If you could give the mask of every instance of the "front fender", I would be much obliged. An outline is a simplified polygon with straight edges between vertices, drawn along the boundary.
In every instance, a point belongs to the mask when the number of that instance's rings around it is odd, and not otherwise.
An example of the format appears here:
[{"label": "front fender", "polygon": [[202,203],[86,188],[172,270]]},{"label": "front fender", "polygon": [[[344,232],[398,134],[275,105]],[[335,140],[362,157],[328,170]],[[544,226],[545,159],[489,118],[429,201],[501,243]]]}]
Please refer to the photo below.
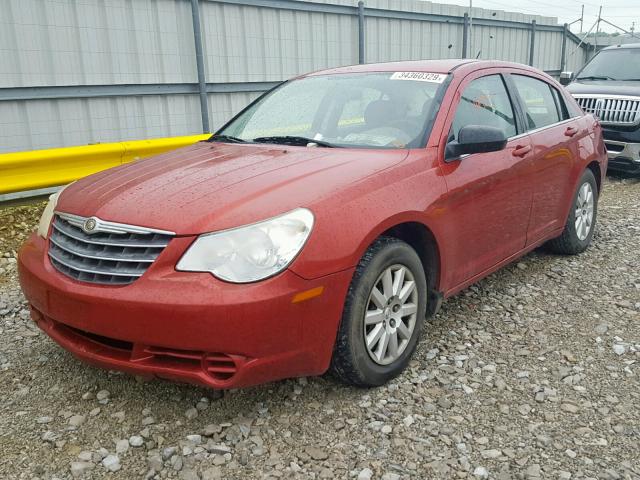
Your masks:
[{"label": "front fender", "polygon": [[434,158],[425,155],[425,149],[411,154],[406,161],[381,175],[375,175],[328,198],[314,208],[315,220],[314,229],[303,251],[289,268],[303,278],[311,279],[355,267],[370,244],[385,231],[396,225],[407,222],[421,223],[431,230],[434,236],[438,236],[437,220],[444,214],[436,207],[438,199],[446,193],[446,185]]}]

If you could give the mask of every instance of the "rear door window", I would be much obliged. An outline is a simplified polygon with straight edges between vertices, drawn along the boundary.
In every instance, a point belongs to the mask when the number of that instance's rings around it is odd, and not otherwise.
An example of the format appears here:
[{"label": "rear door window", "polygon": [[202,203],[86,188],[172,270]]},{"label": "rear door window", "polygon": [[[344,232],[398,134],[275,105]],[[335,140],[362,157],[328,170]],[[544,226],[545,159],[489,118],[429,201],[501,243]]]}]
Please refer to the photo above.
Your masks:
[{"label": "rear door window", "polygon": [[527,130],[531,130],[544,127],[559,122],[561,118],[557,101],[552,91],[552,87],[547,83],[538,79],[522,75],[511,75],[517,91],[524,104]]}]

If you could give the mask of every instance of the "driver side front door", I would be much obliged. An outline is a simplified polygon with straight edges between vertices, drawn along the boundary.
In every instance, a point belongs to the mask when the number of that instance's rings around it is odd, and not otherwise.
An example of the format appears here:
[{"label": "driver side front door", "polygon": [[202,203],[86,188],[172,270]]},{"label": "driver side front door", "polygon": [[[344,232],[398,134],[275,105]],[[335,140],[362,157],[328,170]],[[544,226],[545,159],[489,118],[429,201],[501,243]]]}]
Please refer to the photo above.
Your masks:
[{"label": "driver side front door", "polygon": [[459,87],[454,100],[455,107],[449,113],[445,128],[448,134],[443,140],[443,144],[456,138],[460,128],[469,125],[489,125],[502,129],[508,139],[507,147],[500,151],[467,155],[449,162],[442,160],[441,169],[449,191],[443,201],[447,213],[443,223],[447,240],[443,249],[446,253],[447,269],[446,285],[450,286],[453,293],[487,273],[496,265],[521,251],[525,246],[532,199],[532,186],[530,181],[531,159],[531,144],[528,135],[523,134],[513,101],[502,75],[496,73],[487,75],[487,69],[468,76]]}]

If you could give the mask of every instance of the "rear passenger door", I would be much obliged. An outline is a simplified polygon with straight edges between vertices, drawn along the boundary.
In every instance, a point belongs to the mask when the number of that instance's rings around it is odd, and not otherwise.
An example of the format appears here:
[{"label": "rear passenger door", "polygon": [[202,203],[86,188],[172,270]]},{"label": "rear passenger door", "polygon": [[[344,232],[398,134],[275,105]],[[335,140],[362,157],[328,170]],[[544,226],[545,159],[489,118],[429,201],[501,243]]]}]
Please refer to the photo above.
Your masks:
[{"label": "rear passenger door", "polygon": [[516,96],[520,101],[524,117],[525,127],[529,134],[533,148],[532,157],[533,203],[527,235],[527,244],[529,245],[549,236],[549,234],[564,227],[567,201],[573,193],[572,173],[578,160],[577,139],[584,134],[576,118],[570,118],[562,96],[556,88],[542,78],[521,74],[510,74],[509,80]]}]

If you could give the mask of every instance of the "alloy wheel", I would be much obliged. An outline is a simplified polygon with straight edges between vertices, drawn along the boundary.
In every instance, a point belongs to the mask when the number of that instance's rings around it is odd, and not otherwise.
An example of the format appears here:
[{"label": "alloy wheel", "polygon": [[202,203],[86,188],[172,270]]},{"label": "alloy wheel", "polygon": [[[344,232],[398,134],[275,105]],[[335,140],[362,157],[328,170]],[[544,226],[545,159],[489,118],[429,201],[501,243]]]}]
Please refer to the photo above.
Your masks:
[{"label": "alloy wheel", "polygon": [[586,182],[580,187],[578,194],[575,207],[575,227],[576,233],[580,241],[584,241],[588,236],[592,228],[594,211],[594,196],[592,187],[590,183]]},{"label": "alloy wheel", "polygon": [[414,277],[409,268],[400,264],[395,264],[385,269],[379,277],[373,287],[368,299],[364,322],[364,339],[367,351],[372,360],[379,365],[389,365],[398,359],[405,350],[414,332],[418,308],[418,293]]}]

